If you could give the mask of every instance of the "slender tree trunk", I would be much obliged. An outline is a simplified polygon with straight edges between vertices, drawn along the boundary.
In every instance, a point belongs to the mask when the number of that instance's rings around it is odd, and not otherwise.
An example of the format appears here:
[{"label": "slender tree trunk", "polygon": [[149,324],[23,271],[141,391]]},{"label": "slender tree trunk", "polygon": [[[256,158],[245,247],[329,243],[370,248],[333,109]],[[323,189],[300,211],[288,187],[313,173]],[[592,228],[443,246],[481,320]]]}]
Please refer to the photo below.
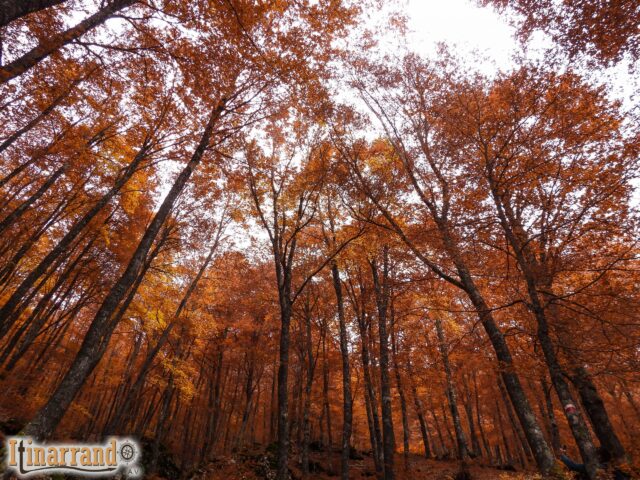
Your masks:
[{"label": "slender tree trunk", "polygon": [[17,268],[20,261],[26,254],[30,250],[32,246],[36,244],[44,234],[60,217],[64,209],[68,204],[65,199],[59,203],[45,220],[39,224],[36,229],[27,239],[22,242],[19,248],[0,270],[0,285],[4,285],[0,291],[0,295],[9,285],[12,277]]},{"label": "slender tree trunk", "polygon": [[[407,410],[406,399],[397,358],[397,340],[395,332],[395,319],[392,319],[392,328],[391,332],[392,342],[392,351],[393,365],[396,379],[396,383],[400,401],[403,430],[403,457],[405,470],[409,470],[409,438],[410,434],[409,430]],[[394,317],[393,312],[391,317]]]},{"label": "slender tree trunk", "polygon": [[0,85],[8,81],[21,75],[56,51],[80,37],[89,31],[100,25],[115,14],[127,7],[133,4],[137,0],[112,0],[112,1],[92,15],[73,27],[65,31],[56,34],[42,42],[25,54],[0,68]]},{"label": "slender tree trunk", "polygon": [[438,418],[434,408],[431,404],[430,410],[435,426],[436,426],[436,430],[440,444],[440,451],[441,449],[440,456],[447,454],[447,449]]},{"label": "slender tree trunk", "polygon": [[66,298],[73,293],[73,289],[80,275],[80,270],[76,273],[58,302],[54,302],[52,306],[49,314],[40,314],[52,297],[57,289],[59,289],[66,279],[66,275],[68,275],[77,264],[79,260],[91,247],[93,240],[91,240],[76,260],[57,281],[53,288],[40,301],[30,316],[24,323],[23,328],[16,332],[0,357],[0,366],[9,357],[24,331],[27,332],[20,342],[17,349],[10,358],[5,367],[6,371],[11,371],[19,360],[26,352],[40,333],[50,317]]},{"label": "slender tree trunk", "polygon": [[431,458],[431,451],[428,430],[424,412],[423,404],[418,395],[410,359],[407,359],[407,365],[409,376],[409,380],[414,401],[414,404],[420,427],[424,448],[424,454],[426,458]]},{"label": "slender tree trunk", "polygon": [[455,432],[458,455],[461,460],[466,460],[469,455],[467,441],[462,426],[457,403],[457,395],[453,380],[451,368],[449,360],[448,347],[445,338],[441,320],[436,317],[435,323],[438,340],[438,346],[442,359],[446,380],[446,392]]},{"label": "slender tree trunk", "polygon": [[152,453],[150,461],[150,466],[149,468],[151,472],[157,472],[157,464],[159,457],[160,446],[165,430],[166,421],[169,415],[171,402],[172,402],[174,390],[173,383],[174,385],[174,379],[172,374],[170,374],[167,386],[162,397],[161,408],[156,425],[155,433],[152,445]]},{"label": "slender tree trunk", "polygon": [[361,355],[362,359],[365,388],[365,399],[368,403],[370,415],[370,429],[372,433],[371,440],[371,444],[375,467],[378,472],[382,472],[382,462],[381,441],[382,437],[378,413],[377,400],[372,382],[370,366],[369,341],[367,331],[366,321],[364,311],[358,319],[358,324],[361,341]]},{"label": "slender tree trunk", "polygon": [[[53,140],[48,143],[47,146],[41,148],[35,151],[28,160],[14,168],[6,175],[0,179],[0,189],[29,167],[45,157],[59,142],[63,140],[67,132],[66,130],[54,136]],[[3,142],[4,149],[9,147],[21,136],[20,129]],[[6,205],[7,199],[5,198],[3,202],[3,206]],[[13,135],[18,135],[12,140]]]},{"label": "slender tree trunk", "polygon": [[508,464],[513,464],[513,457],[510,450],[509,445],[510,443],[507,437],[499,402],[498,398],[496,398],[495,403],[496,413],[498,421],[497,423],[499,431],[502,438],[505,451],[505,459]]},{"label": "slender tree trunk", "polygon": [[482,452],[476,433],[473,412],[473,406],[471,393],[466,376],[467,375],[463,375],[463,383],[465,398],[463,404],[467,418],[469,429],[469,434],[472,444],[472,448],[474,455],[478,456],[482,456]]},{"label": "slender tree trunk", "polygon": [[306,382],[305,385],[303,415],[303,434],[302,465],[303,475],[306,479],[309,474],[309,447],[311,436],[311,426],[310,417],[311,397],[315,367],[315,362],[313,352],[311,321],[311,312],[309,306],[305,303],[305,316],[304,314],[305,328],[306,364],[307,368]]},{"label": "slender tree trunk", "polygon": [[[29,131],[36,126],[56,108],[63,100],[67,98],[70,92],[80,83],[87,78],[87,76],[83,76],[73,81],[62,93],[55,97],[51,103],[46,107],[35,117],[25,125],[13,133],[0,144],[0,154],[17,141],[21,136]],[[7,177],[3,178],[0,182],[0,188],[9,180],[15,176],[12,171]],[[6,0],[0,0],[0,3],[8,1]],[[22,164],[27,166],[18,171],[21,171],[29,165],[24,164]],[[2,11],[2,7],[0,4],[0,11]],[[12,3],[18,3],[13,1],[9,0]],[[31,160],[36,161],[37,157]],[[0,12],[0,18],[2,15]]]},{"label": "slender tree trunk", "polygon": [[146,158],[151,145],[145,142],[132,161],[116,181],[112,188],[104,195],[78,220],[73,224],[64,236],[58,243],[38,264],[24,279],[3,306],[0,310],[0,338],[6,334],[22,311],[26,308],[25,302],[19,306],[20,302],[25,298],[37,281],[68,248],[76,238],[121,189],[136,171],[142,162]]},{"label": "slender tree trunk", "polygon": [[48,401],[25,428],[25,434],[44,439],[49,438],[87,378],[98,364],[107,347],[112,334],[119,320],[112,317],[122,299],[133,284],[158,233],[168,217],[175,202],[185,187],[194,170],[200,162],[205,151],[208,146],[216,124],[225,107],[223,100],[214,108],[194,154],[177,178],[143,236],[126,269],[107,295],[92,322],[77,355],[62,381]]},{"label": "slender tree trunk", "polygon": [[245,434],[248,423],[252,405],[252,399],[255,385],[254,384],[255,363],[254,354],[249,353],[246,378],[244,392],[245,396],[244,409],[243,409],[240,429],[236,437],[235,446],[239,447],[243,445],[245,440]]},{"label": "slender tree trunk", "polygon": [[371,376],[371,368],[369,354],[369,342],[366,325],[363,318],[360,330],[361,340],[361,352],[363,360],[363,365],[365,384],[365,389],[369,401],[369,405],[371,413],[371,425],[373,434],[372,439],[372,452],[374,455],[374,462],[377,471],[381,472],[383,468],[382,443],[382,434],[378,412],[378,403]]},{"label": "slender tree trunk", "polygon": [[561,445],[560,442],[560,435],[554,410],[551,394],[551,390],[548,384],[545,376],[541,376],[541,384],[544,395],[546,408],[546,412],[549,422],[552,447],[557,454],[560,450]]},{"label": "slender tree trunk", "polygon": [[[413,184],[416,192],[431,213],[442,239],[448,255],[455,267],[459,280],[445,273],[418,250],[389,212],[369,190],[368,185],[357,165],[353,168],[353,172],[369,197],[375,204],[399,236],[424,264],[441,278],[464,291],[469,298],[492,344],[497,360],[501,366],[501,374],[508,392],[535,457],[539,470],[544,474],[548,474],[555,464],[555,460],[535,417],[515,370],[511,353],[508,345],[493,316],[492,312],[475,283],[457,243],[447,217],[448,206],[438,214],[438,207],[424,195],[410,165],[405,164],[405,169]],[[443,176],[442,181],[447,189],[446,181]],[[444,198],[445,205],[448,200]]]},{"label": "slender tree trunk", "polygon": [[444,426],[446,431],[449,442],[453,451],[454,459],[458,449],[456,440],[454,439],[454,435],[451,430],[447,413],[447,409],[444,403],[441,406],[441,411],[443,419]]},{"label": "slender tree trunk", "polygon": [[383,437],[384,469],[384,480],[394,480],[394,465],[395,443],[392,414],[389,362],[389,354],[387,324],[387,316],[390,293],[388,249],[386,245],[383,249],[383,259],[382,282],[379,276],[375,260],[370,263],[372,271],[378,314],[378,325],[380,356],[380,373]]},{"label": "slender tree trunk", "polygon": [[288,377],[290,332],[291,306],[288,298],[283,301],[287,304],[281,307],[281,323],[279,352],[280,352],[278,372],[278,385],[277,389],[278,407],[278,435],[277,480],[287,480],[289,476],[288,463],[289,439],[288,400]]},{"label": "slender tree trunk", "polygon": [[539,291],[539,286],[544,287],[545,291],[549,291],[550,282],[549,278],[542,278],[537,272],[544,270],[531,250],[531,243],[524,229],[520,224],[509,203],[498,191],[498,187],[493,177],[493,171],[488,167],[488,180],[494,202],[500,222],[507,238],[515,254],[516,259],[526,283],[529,300],[529,308],[532,312],[537,322],[537,334],[550,375],[551,381],[559,398],[575,440],[579,448],[589,479],[596,479],[598,464],[595,447],[592,441],[588,427],[581,415],[565,378],[557,357],[556,349],[551,338],[547,317]]},{"label": "slender tree trunk", "polygon": [[508,418],[514,433],[519,442],[523,454],[522,459],[523,468],[526,463],[525,458],[531,458],[531,452],[519,424],[516,421],[513,408],[503,383],[498,378],[498,386],[504,403]]},{"label": "slender tree trunk", "polygon": [[551,380],[565,413],[568,422],[579,449],[590,479],[596,479],[598,464],[596,454],[596,450],[591,438],[590,432],[579,411],[568,384],[564,377],[562,370],[558,362],[554,345],[552,343],[544,314],[538,307],[533,306],[538,322],[538,336],[550,374]]},{"label": "slender tree trunk", "polygon": [[481,405],[479,399],[479,393],[477,379],[477,375],[475,371],[473,374],[474,391],[474,395],[476,410],[476,418],[478,427],[486,454],[488,459],[491,460],[492,456],[492,452],[484,430],[482,419],[481,410]]},{"label": "slender tree trunk", "polygon": [[67,0],[22,0],[18,1],[14,0],[0,0],[0,28],[19,18],[62,3]]},{"label": "slender tree trunk", "polygon": [[342,441],[341,474],[342,480],[349,480],[349,474],[350,441],[352,432],[352,406],[351,385],[347,331],[346,326],[342,288],[339,272],[337,264],[333,261],[332,268],[332,276],[337,305],[339,325],[340,347],[342,360],[343,392],[343,430]]},{"label": "slender tree trunk", "polygon": [[626,452],[614,430],[603,401],[591,377],[583,366],[576,366],[573,371],[573,375],[570,378],[577,389],[583,406],[593,426],[594,431],[602,447],[608,452],[611,459],[615,461],[626,458]]},{"label": "slender tree trunk", "polygon": [[331,448],[332,444],[332,429],[331,414],[329,400],[329,365],[326,347],[326,337],[327,329],[325,325],[323,329],[322,345],[323,353],[323,408],[325,413],[327,430],[328,447]]},{"label": "slender tree trunk", "polygon": [[69,164],[65,163],[56,170],[41,186],[41,187],[3,219],[0,222],[0,235],[15,222],[20,219],[27,210],[31,206],[46,193],[62,174],[66,171]]}]

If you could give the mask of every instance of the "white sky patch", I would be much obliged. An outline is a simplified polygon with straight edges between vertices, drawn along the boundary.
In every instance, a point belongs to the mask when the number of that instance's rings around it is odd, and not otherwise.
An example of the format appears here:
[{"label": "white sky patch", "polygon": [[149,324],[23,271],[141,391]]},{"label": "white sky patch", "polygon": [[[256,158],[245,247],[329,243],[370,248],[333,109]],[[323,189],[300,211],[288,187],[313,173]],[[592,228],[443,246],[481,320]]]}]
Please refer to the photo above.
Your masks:
[{"label": "white sky patch", "polygon": [[511,63],[511,57],[516,50],[517,46],[513,36],[514,30],[507,22],[505,18],[501,17],[492,9],[478,7],[470,0],[408,0],[406,7],[407,14],[409,18],[409,32],[407,40],[407,47],[418,52],[432,52],[438,42],[444,42],[456,47],[456,51],[463,56],[472,55],[477,50],[501,67]]}]

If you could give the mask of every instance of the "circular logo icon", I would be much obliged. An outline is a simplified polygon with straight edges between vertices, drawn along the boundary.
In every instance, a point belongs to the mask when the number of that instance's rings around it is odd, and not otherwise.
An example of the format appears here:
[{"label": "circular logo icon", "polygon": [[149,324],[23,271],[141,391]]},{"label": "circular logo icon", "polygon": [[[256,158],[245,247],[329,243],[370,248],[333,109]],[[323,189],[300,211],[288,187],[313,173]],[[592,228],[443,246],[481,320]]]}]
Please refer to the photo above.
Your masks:
[{"label": "circular logo icon", "polygon": [[130,443],[123,443],[120,448],[120,452],[119,452],[122,459],[127,462],[133,460],[135,454],[135,450],[133,445]]}]

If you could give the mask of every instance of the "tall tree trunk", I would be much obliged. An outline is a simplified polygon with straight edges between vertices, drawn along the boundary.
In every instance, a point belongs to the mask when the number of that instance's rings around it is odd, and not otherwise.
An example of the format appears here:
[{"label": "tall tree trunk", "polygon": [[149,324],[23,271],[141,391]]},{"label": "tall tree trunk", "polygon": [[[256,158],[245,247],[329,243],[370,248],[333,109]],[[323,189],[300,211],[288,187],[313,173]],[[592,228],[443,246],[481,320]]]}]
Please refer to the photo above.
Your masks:
[{"label": "tall tree trunk", "polygon": [[431,450],[430,446],[429,435],[422,402],[418,395],[410,359],[407,359],[407,365],[409,376],[409,380],[414,401],[414,405],[419,422],[422,437],[424,448],[424,454],[426,458],[431,458]]},{"label": "tall tree trunk", "polygon": [[278,442],[277,465],[277,480],[287,480],[289,476],[288,463],[289,437],[288,404],[288,378],[289,356],[290,330],[291,310],[290,300],[288,298],[281,302],[281,320],[279,354],[278,379],[277,393],[278,403]]},{"label": "tall tree trunk", "polygon": [[540,306],[534,304],[533,308],[538,322],[538,336],[550,374],[551,380],[562,406],[573,435],[580,452],[590,479],[595,479],[597,475],[598,464],[595,447],[592,441],[588,427],[579,411],[563,372],[558,362],[555,348],[550,337],[545,315]]},{"label": "tall tree trunk", "polygon": [[539,289],[549,293],[542,294],[548,298],[548,303],[553,300],[550,290],[551,279],[542,277],[539,272],[544,271],[544,266],[540,264],[532,251],[531,240],[517,218],[510,203],[500,194],[498,186],[493,176],[493,170],[488,167],[488,180],[499,220],[506,237],[513,250],[526,284],[529,301],[528,306],[537,321],[537,334],[550,375],[551,381],[559,398],[576,443],[579,449],[589,478],[596,479],[598,464],[595,447],[592,441],[589,430],[577,406],[559,363],[555,346],[552,341],[545,309]]},{"label": "tall tree trunk", "polygon": [[[88,77],[89,74],[80,77],[75,80],[57,96],[37,115],[25,125],[17,130],[7,138],[0,144],[0,153],[7,149],[23,135],[39,124],[45,118],[63,101],[76,86]],[[26,161],[24,168],[21,164],[17,173],[12,172],[0,181],[0,187],[29,165],[30,163]],[[0,13],[2,10],[1,3],[7,0],[0,0]],[[37,161],[38,157],[34,157],[29,161]],[[12,3],[18,3],[11,0],[9,0]],[[0,14],[1,19],[2,13]]]},{"label": "tall tree trunk", "polygon": [[488,459],[491,460],[492,456],[492,452],[484,430],[482,419],[481,409],[481,405],[479,399],[479,393],[477,379],[477,375],[474,370],[473,376],[474,390],[474,395],[476,410],[476,418],[478,427],[486,454]]},{"label": "tall tree trunk", "polygon": [[509,447],[510,443],[507,437],[506,431],[501,411],[500,404],[497,397],[495,400],[495,405],[496,413],[498,421],[497,423],[500,435],[501,435],[504,447],[505,453],[505,459],[508,464],[513,464],[513,457],[511,451]]},{"label": "tall tree trunk", "polygon": [[[78,264],[78,263],[90,249],[97,236],[94,236],[87,244],[82,251],[60,276],[54,285],[48,293],[42,297],[29,317],[24,323],[22,328],[16,332],[0,356],[0,365],[2,365],[12,352],[19,340],[20,340],[17,350],[9,360],[5,368],[7,371],[11,371],[36,338],[41,332],[41,330],[50,316],[40,313],[50,301],[56,292],[63,284]],[[60,302],[64,300],[67,296],[73,293],[73,288],[81,273],[79,270],[72,279],[61,297]],[[53,303],[53,308],[60,306],[58,301]],[[24,338],[20,339],[25,330]]]},{"label": "tall tree trunk", "polygon": [[323,409],[325,413],[326,419],[328,447],[331,448],[332,444],[332,429],[331,414],[329,400],[329,365],[326,347],[326,338],[327,328],[325,324],[323,329],[322,338],[323,360]]},{"label": "tall tree trunk", "polygon": [[382,280],[380,278],[375,260],[370,262],[373,279],[378,315],[378,325],[380,356],[380,374],[383,438],[384,468],[384,480],[394,480],[394,465],[395,443],[393,424],[389,366],[389,353],[387,325],[387,315],[390,296],[389,261],[389,246],[383,246],[383,253]]},{"label": "tall tree trunk", "polygon": [[471,392],[466,375],[463,375],[463,384],[465,397],[465,401],[463,403],[466,415],[469,428],[469,434],[472,444],[472,448],[474,455],[481,456],[482,452],[476,433],[473,412],[473,406]]},{"label": "tall tree trunk", "polygon": [[523,467],[526,465],[526,458],[530,458],[531,452],[519,424],[516,421],[513,408],[503,383],[502,383],[498,377],[498,385],[507,413],[508,418],[514,433],[519,442],[523,455],[521,455]]},{"label": "tall tree trunk", "polygon": [[438,418],[433,405],[431,405],[429,410],[432,416],[434,423],[436,427],[436,431],[440,444],[440,455],[442,456],[447,453],[447,449]]},{"label": "tall tree trunk", "polygon": [[4,287],[0,290],[0,294],[9,286],[11,278],[16,270],[21,259],[25,257],[26,253],[30,250],[32,246],[36,244],[44,234],[60,217],[65,209],[69,204],[66,199],[57,204],[51,213],[38,225],[33,233],[25,240],[21,244],[19,248],[0,270],[0,284]]},{"label": "tall tree trunk", "polygon": [[24,301],[21,306],[20,303],[30,291],[37,281],[68,248],[76,238],[121,189],[136,171],[142,162],[146,158],[151,147],[151,141],[146,140],[132,161],[118,178],[110,189],[78,220],[74,223],[63,237],[56,245],[24,279],[8,299],[0,310],[0,338],[6,334],[22,311],[27,307]]},{"label": "tall tree trunk", "polygon": [[[443,197],[444,207],[438,214],[438,207],[425,196],[410,164],[405,163],[405,169],[418,195],[431,213],[442,239],[445,249],[457,272],[458,279],[452,277],[427,258],[412,242],[390,212],[371,193],[359,167],[351,162],[353,172],[369,197],[391,225],[393,229],[417,257],[433,272],[441,278],[464,291],[471,302],[492,344],[497,360],[501,366],[501,375],[535,457],[539,470],[544,474],[548,474],[555,464],[555,460],[540,428],[514,368],[513,359],[508,345],[493,316],[492,312],[477,286],[461,252],[447,216],[448,208],[448,197]],[[442,175],[440,179],[444,189],[449,189],[446,180]],[[403,160],[407,158],[400,149],[400,156]],[[430,165],[437,171],[438,166]]]},{"label": "tall tree trunk", "polygon": [[252,405],[252,399],[255,386],[254,382],[255,366],[255,358],[251,351],[248,355],[247,364],[247,372],[244,391],[245,397],[244,407],[242,413],[240,429],[236,437],[235,444],[236,447],[241,447],[245,441],[245,434],[248,423]]},{"label": "tall tree trunk", "polygon": [[594,431],[601,445],[608,453],[610,458],[617,461],[625,458],[626,452],[614,430],[603,401],[591,377],[587,371],[583,366],[576,366],[573,370],[571,377],[572,382],[577,389],[583,406],[593,426]]},{"label": "tall tree trunk", "polygon": [[381,442],[382,436],[379,422],[377,400],[372,382],[370,366],[369,341],[367,331],[366,320],[363,313],[358,319],[358,324],[361,342],[361,355],[362,359],[365,388],[365,401],[368,401],[368,411],[370,415],[368,418],[371,435],[371,445],[376,471],[381,472],[383,467],[382,462]]},{"label": "tall tree trunk", "polygon": [[304,311],[305,331],[306,361],[307,372],[305,385],[303,415],[303,434],[302,465],[303,475],[306,479],[309,474],[309,447],[311,436],[311,426],[310,417],[311,397],[315,367],[315,362],[313,353],[313,349],[310,306],[306,302]]},{"label": "tall tree trunk", "polygon": [[137,0],[112,0],[112,1],[92,15],[73,27],[63,32],[58,33],[47,39],[42,41],[35,47],[25,54],[0,68],[0,85],[19,76],[64,46],[70,43],[101,24],[118,12],[133,4]]},{"label": "tall tree trunk", "polygon": [[341,476],[342,480],[349,480],[349,474],[350,441],[352,432],[352,402],[348,342],[342,288],[338,267],[336,262],[334,261],[331,268],[333,284],[336,297],[339,325],[340,348],[342,360],[343,392],[343,432],[342,439]]},{"label": "tall tree trunk", "polygon": [[393,310],[393,303],[392,306],[392,319],[391,323],[392,353],[393,364],[396,380],[396,384],[399,396],[401,407],[401,411],[403,430],[403,457],[405,470],[409,470],[409,438],[410,434],[409,430],[407,410],[406,399],[399,367],[397,355],[397,344],[395,320]]},{"label": "tall tree trunk", "polygon": [[220,101],[213,110],[198,145],[189,161],[177,178],[145,232],[124,272],[108,293],[90,325],[82,344],[72,364],[56,390],[48,401],[25,428],[25,434],[44,439],[49,438],[87,378],[98,364],[107,347],[112,334],[120,318],[111,318],[122,299],[135,281],[155,238],[168,217],[175,202],[185,187],[194,170],[200,162],[208,146],[216,124],[225,107],[225,101]]},{"label": "tall tree trunk", "polygon": [[21,218],[21,217],[27,210],[30,207],[49,190],[49,189],[66,170],[69,164],[65,163],[56,170],[54,172],[33,194],[18,206],[10,213],[5,218],[0,221],[0,235],[15,222]]},{"label": "tall tree trunk", "polygon": [[462,427],[457,402],[457,395],[453,380],[451,368],[449,360],[448,347],[445,338],[441,320],[436,317],[435,323],[438,340],[438,347],[441,355],[445,373],[446,383],[446,392],[455,432],[456,437],[457,449],[459,458],[463,461],[468,458],[468,448],[466,438]]},{"label": "tall tree trunk", "polygon": [[450,427],[447,413],[447,409],[443,402],[441,405],[441,411],[443,419],[444,426],[446,431],[449,442],[454,453],[452,454],[455,456],[458,449],[456,441]]},{"label": "tall tree trunk", "polygon": [[551,394],[551,389],[548,384],[545,376],[541,376],[541,385],[545,400],[546,412],[549,422],[552,447],[556,453],[559,453],[561,445],[560,442],[560,434],[554,410]]},{"label": "tall tree trunk", "polygon": [[167,386],[162,397],[161,405],[161,409],[157,420],[155,432],[152,444],[152,451],[149,470],[156,473],[158,460],[159,460],[160,446],[163,437],[164,437],[166,421],[169,416],[171,403],[173,398],[174,390],[174,378],[172,374],[169,374],[169,378]]},{"label": "tall tree trunk", "polygon": [[522,427],[528,443],[532,451],[538,467],[543,474],[549,472],[555,463],[554,457],[546,441],[516,372],[512,356],[503,334],[498,327],[488,306],[481,295],[468,271],[464,270],[463,274],[470,299],[476,310],[493,346],[498,361],[500,365],[500,375]]},{"label": "tall tree trunk", "polygon": [[0,27],[2,27],[17,19],[27,15],[65,2],[67,0],[22,0],[18,1],[14,0],[0,0]]}]

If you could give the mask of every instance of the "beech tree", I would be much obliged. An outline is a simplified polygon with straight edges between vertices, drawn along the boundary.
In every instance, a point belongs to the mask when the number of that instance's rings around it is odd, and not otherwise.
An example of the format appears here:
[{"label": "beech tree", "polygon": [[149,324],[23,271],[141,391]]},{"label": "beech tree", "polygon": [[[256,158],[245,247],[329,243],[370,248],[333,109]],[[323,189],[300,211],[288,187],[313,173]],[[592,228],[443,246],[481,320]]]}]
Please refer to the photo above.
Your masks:
[{"label": "beech tree", "polygon": [[[329,476],[395,479],[454,475],[458,478],[569,478],[563,463],[582,463],[587,478],[636,478],[640,451],[639,322],[640,300],[637,189],[640,138],[632,99],[617,102],[603,67],[637,59],[637,7],[631,3],[483,1],[513,14],[522,41],[541,28],[558,46],[541,64],[521,56],[487,73],[443,46],[430,55],[392,46],[408,24],[386,2],[216,0],[184,2],[117,0],[0,0],[0,387],[0,432],[48,441],[99,442],[104,436],[121,435],[138,439],[145,468],[152,478],[312,478]],[[372,28],[369,11],[391,11],[390,24]]]}]

